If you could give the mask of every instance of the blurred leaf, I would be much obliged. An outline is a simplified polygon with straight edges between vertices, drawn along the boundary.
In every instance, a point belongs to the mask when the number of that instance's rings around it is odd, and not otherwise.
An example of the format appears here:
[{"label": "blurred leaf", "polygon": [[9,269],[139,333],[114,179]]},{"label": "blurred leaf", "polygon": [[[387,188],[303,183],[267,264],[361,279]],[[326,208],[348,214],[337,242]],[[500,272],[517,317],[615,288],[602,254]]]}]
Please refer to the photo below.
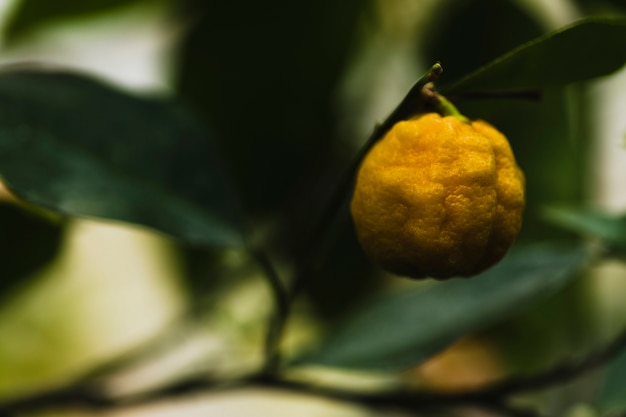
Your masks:
[{"label": "blurred leaf", "polygon": [[601,411],[600,415],[605,416],[614,416],[623,415],[626,411],[626,351],[624,351],[615,361],[611,363],[601,388],[596,395],[595,405]]},{"label": "blurred leaf", "polygon": [[619,216],[579,208],[551,207],[544,211],[545,217],[553,223],[571,231],[584,235],[599,238],[611,245],[617,246],[622,250],[626,250],[626,218]]},{"label": "blurred leaf", "polygon": [[588,18],[535,39],[520,46],[448,86],[443,86],[440,90],[453,93],[472,90],[509,89],[529,89],[563,85],[609,74],[621,68],[626,62],[626,18]]},{"label": "blurred leaf", "polygon": [[436,284],[426,289],[393,294],[368,306],[338,328],[336,333],[315,353],[297,362],[341,367],[378,370],[403,370],[420,364],[468,332],[478,330],[520,312],[561,289],[576,276],[577,272],[590,256],[583,248],[575,246],[537,246],[510,254],[498,265],[483,274],[470,279],[457,279]]},{"label": "blurred leaf", "polygon": [[26,71],[3,73],[0,78],[0,173],[9,188],[26,201],[70,216],[93,216],[148,226],[188,242],[204,245],[239,245],[242,240],[241,223],[233,194],[211,136],[181,110],[170,103],[133,97],[86,77],[73,74]]},{"label": "blurred leaf", "polygon": [[145,3],[149,1],[158,2],[163,0],[59,0],[51,1],[29,0],[22,0],[17,2],[17,7],[9,19],[5,31],[5,35],[8,41],[11,42],[18,40],[27,34],[43,25],[53,22],[66,19],[84,17],[113,10],[137,3],[141,2]]},{"label": "blurred leaf", "polygon": [[15,284],[22,278],[40,268],[53,259],[57,252],[62,238],[62,226],[28,212],[14,204],[0,201],[0,297],[7,291],[12,289]]}]

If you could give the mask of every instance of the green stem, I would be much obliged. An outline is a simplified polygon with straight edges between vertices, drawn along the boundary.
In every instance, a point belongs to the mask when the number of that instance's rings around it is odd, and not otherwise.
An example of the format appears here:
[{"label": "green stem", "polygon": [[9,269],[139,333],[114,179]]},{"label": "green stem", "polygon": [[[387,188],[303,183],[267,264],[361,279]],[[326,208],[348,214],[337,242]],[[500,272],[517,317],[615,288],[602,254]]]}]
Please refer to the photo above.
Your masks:
[{"label": "green stem", "polygon": [[441,94],[437,92],[433,82],[430,82],[422,87],[421,94],[424,100],[430,102],[431,106],[435,107],[439,113],[445,116],[453,116],[465,123],[470,123],[470,120],[459,111],[454,105],[454,104]]},{"label": "green stem", "polygon": [[436,99],[438,103],[438,107],[441,113],[445,116],[452,116],[457,118],[465,123],[470,123],[470,120],[459,111],[448,99],[441,95],[437,93],[436,95]]}]

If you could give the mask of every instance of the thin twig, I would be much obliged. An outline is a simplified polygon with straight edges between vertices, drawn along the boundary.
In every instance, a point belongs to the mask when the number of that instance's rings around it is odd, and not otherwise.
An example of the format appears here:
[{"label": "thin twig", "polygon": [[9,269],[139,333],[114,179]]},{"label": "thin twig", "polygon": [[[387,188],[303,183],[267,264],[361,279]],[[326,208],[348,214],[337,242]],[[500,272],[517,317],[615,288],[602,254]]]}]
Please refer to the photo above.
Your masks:
[{"label": "thin twig", "polygon": [[288,290],[282,281],[274,265],[265,251],[254,247],[250,252],[264,272],[273,295],[276,307],[273,316],[269,322],[265,342],[265,372],[274,372],[277,368],[280,362],[279,346],[284,327],[289,314],[291,301],[289,297]]},{"label": "thin twig", "polygon": [[455,101],[462,100],[489,99],[513,99],[517,100],[540,101],[543,96],[542,90],[534,89],[529,90],[511,90],[489,91],[483,91],[469,92],[448,96],[448,98]]}]

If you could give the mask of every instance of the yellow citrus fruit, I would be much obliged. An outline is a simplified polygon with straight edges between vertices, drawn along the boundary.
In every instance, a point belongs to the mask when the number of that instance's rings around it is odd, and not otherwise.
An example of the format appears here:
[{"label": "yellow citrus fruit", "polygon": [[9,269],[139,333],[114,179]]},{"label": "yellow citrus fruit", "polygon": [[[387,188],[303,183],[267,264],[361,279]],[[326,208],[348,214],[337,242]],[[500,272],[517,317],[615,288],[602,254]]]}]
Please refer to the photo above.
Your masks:
[{"label": "yellow citrus fruit", "polygon": [[351,210],[358,238],[365,252],[389,272],[416,278],[429,277],[442,279],[458,276],[472,276],[497,263],[505,254],[520,230],[522,214],[525,202],[523,173],[518,167],[506,137],[485,121],[465,122],[456,117],[427,113],[396,124],[368,153],[361,164],[351,205]]}]

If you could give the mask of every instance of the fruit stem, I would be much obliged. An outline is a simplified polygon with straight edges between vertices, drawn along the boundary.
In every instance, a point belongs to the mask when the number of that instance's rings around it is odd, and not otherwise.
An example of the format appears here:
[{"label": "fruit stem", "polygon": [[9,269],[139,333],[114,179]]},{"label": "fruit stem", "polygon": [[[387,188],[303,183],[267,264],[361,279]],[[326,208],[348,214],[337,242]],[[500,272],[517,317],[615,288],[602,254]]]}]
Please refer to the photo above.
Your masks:
[{"label": "fruit stem", "polygon": [[437,92],[435,88],[434,83],[430,82],[424,86],[422,90],[422,94],[434,104],[439,112],[444,116],[452,116],[457,118],[465,123],[470,123],[470,120],[459,111],[454,105],[454,104],[445,97]]},{"label": "fruit stem", "polygon": [[437,94],[438,106],[440,112],[445,116],[453,116],[459,119],[465,123],[469,123],[471,121],[467,117],[462,114],[448,99],[441,95]]}]

